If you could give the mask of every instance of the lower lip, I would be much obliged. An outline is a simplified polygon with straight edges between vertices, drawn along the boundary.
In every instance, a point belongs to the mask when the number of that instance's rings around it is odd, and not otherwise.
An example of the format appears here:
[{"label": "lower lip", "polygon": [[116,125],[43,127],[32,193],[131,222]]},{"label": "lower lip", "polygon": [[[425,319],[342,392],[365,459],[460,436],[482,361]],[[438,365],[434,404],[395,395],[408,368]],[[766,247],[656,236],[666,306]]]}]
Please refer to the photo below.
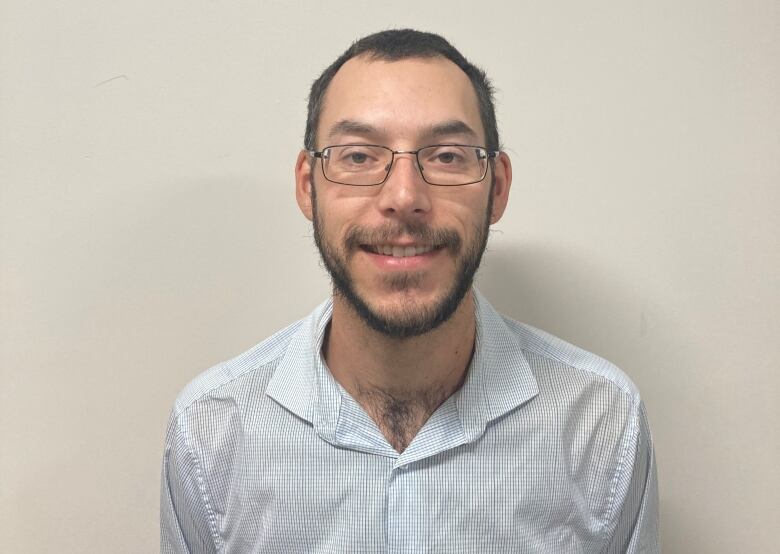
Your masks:
[{"label": "lower lip", "polygon": [[430,264],[439,256],[443,253],[443,249],[439,248],[422,254],[405,257],[397,257],[373,253],[365,250],[361,250],[378,268],[390,271],[395,270],[406,271],[423,269]]}]

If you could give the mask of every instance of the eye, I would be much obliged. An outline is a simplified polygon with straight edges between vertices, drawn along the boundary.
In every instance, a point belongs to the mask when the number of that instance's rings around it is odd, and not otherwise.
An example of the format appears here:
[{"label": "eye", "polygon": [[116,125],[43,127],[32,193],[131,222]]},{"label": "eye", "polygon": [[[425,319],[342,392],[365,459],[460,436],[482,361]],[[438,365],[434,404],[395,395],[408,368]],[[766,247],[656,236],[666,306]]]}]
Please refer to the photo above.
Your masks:
[{"label": "eye", "polygon": [[336,161],[340,164],[352,166],[360,166],[372,164],[377,158],[371,148],[359,146],[346,146],[342,147],[335,147],[334,150],[337,155]]},{"label": "eye", "polygon": [[445,164],[450,164],[456,161],[458,156],[453,152],[441,152],[437,154],[436,159],[437,162]]},{"label": "eye", "polygon": [[430,166],[446,167],[461,166],[467,163],[468,158],[464,147],[453,145],[443,145],[441,146],[434,146],[423,149],[425,163]]},{"label": "eye", "polygon": [[364,152],[353,152],[348,154],[348,161],[355,164],[362,164],[367,161],[368,157]]}]

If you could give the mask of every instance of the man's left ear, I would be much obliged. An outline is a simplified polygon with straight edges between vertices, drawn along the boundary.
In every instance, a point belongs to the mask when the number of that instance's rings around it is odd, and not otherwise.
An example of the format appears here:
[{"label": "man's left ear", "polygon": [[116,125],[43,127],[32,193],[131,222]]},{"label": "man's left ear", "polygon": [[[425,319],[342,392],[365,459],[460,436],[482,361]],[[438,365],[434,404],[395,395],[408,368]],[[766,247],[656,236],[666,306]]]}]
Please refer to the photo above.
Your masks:
[{"label": "man's left ear", "polygon": [[311,156],[306,150],[302,150],[298,156],[295,167],[295,189],[296,199],[300,210],[307,219],[313,220],[313,211],[311,183],[312,174],[311,173],[312,161]]},{"label": "man's left ear", "polygon": [[510,158],[505,152],[500,152],[498,157],[495,160],[493,169],[495,178],[495,182],[492,192],[493,198],[492,211],[490,217],[490,223],[493,224],[499,221],[503,214],[507,204],[512,180],[512,170]]}]

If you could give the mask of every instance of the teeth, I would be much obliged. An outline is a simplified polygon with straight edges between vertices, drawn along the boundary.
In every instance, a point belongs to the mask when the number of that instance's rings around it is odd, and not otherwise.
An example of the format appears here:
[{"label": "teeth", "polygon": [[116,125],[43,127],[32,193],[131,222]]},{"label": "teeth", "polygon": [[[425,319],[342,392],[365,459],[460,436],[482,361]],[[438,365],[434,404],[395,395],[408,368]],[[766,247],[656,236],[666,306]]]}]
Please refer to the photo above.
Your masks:
[{"label": "teeth", "polygon": [[396,257],[408,257],[423,254],[433,250],[435,246],[406,246],[378,245],[371,247],[371,250],[384,255]]}]

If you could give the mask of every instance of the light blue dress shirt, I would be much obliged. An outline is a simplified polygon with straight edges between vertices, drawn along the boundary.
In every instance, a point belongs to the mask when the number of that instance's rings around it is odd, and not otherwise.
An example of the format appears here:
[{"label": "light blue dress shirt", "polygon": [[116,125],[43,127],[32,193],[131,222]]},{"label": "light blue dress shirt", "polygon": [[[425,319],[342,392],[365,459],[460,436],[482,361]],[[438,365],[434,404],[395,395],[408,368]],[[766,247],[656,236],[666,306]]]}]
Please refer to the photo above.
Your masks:
[{"label": "light blue dress shirt", "polygon": [[474,355],[463,387],[440,406],[403,453],[398,455],[360,405],[333,379],[321,355],[321,345],[333,308],[329,300],[311,314],[234,359],[211,368],[188,385],[178,397],[168,426],[163,467],[161,505],[161,552],[166,553],[515,553],[616,553],[659,552],[657,485],[652,443],[642,401],[633,383],[613,364],[538,330],[502,316],[475,290],[477,334]]}]

